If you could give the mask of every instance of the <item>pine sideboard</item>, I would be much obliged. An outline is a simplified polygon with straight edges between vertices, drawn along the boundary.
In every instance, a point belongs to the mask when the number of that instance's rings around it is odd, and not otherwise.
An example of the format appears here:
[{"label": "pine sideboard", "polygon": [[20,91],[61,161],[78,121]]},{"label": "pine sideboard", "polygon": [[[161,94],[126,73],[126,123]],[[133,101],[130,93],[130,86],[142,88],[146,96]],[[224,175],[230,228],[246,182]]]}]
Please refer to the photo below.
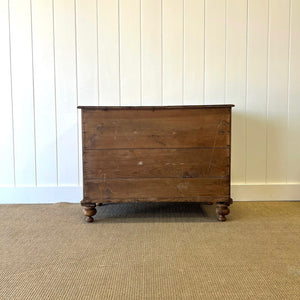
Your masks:
[{"label": "pine sideboard", "polygon": [[225,221],[229,211],[228,207],[232,202],[230,195],[231,130],[231,112],[233,105],[200,105],[198,106],[158,106],[152,107],[144,106],[134,107],[112,106],[108,107],[98,106],[78,106],[81,110],[82,124],[83,197],[81,204],[87,222],[94,222],[93,216],[97,213],[96,206],[106,203],[133,202],[201,202],[207,204],[215,204],[218,221]]}]

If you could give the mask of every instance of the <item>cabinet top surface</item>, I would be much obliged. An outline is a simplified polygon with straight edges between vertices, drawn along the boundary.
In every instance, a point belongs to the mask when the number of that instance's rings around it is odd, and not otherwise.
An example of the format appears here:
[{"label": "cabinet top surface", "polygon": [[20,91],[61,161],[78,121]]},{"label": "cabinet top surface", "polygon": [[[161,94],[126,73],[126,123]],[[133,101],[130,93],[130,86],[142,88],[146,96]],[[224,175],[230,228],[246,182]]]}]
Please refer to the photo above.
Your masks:
[{"label": "cabinet top surface", "polygon": [[81,109],[102,110],[130,110],[144,110],[173,109],[196,109],[217,108],[231,108],[235,106],[232,104],[227,104],[225,105],[193,105],[173,106],[79,106],[76,108]]}]

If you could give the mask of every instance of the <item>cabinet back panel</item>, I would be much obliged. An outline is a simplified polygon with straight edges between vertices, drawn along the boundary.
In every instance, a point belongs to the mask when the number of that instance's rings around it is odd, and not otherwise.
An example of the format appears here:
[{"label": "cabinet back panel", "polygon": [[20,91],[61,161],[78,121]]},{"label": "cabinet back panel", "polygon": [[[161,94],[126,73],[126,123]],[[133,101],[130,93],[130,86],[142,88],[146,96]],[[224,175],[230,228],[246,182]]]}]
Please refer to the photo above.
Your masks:
[{"label": "cabinet back panel", "polygon": [[106,149],[137,148],[187,148],[210,147],[227,147],[230,142],[230,108],[204,108],[202,109],[187,109],[135,110],[83,110],[83,144],[85,149]]},{"label": "cabinet back panel", "polygon": [[116,179],[106,180],[108,179],[89,180],[85,182],[84,199],[88,202],[92,201],[101,202],[123,202],[146,201],[160,201],[160,198],[166,198],[173,199],[176,201],[181,201],[185,198],[192,198],[200,200],[204,198],[210,198],[229,197],[229,178],[221,178],[217,179],[211,178],[166,178],[162,179],[150,178],[140,178],[138,179]]},{"label": "cabinet back panel", "polygon": [[148,178],[171,177],[177,178],[200,177],[223,177],[229,175],[229,148],[196,148],[191,149],[137,149],[85,150],[83,155],[84,167],[83,165],[84,178],[89,179],[102,178]]}]

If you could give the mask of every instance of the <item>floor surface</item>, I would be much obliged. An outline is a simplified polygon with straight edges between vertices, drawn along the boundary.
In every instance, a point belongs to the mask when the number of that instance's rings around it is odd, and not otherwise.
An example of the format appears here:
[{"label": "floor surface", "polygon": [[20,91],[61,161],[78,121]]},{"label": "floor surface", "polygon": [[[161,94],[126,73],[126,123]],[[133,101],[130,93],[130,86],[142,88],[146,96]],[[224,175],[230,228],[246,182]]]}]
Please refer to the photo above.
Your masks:
[{"label": "floor surface", "polygon": [[234,202],[227,222],[216,221],[214,206],[206,206],[195,203],[112,204],[99,207],[95,223],[85,224],[79,204],[20,205],[0,205],[0,299],[139,299],[281,299],[300,299],[300,202]]}]

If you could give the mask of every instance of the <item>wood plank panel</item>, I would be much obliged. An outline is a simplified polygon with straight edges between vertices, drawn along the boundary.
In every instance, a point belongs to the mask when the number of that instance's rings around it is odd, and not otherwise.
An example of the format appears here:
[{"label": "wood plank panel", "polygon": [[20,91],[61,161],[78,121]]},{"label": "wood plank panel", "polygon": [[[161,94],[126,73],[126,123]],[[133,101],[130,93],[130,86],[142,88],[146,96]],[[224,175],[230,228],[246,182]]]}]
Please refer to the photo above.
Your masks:
[{"label": "wood plank panel", "polygon": [[77,122],[77,108],[76,65],[75,36],[75,12],[74,1],[70,0],[66,0],[63,2],[55,2],[54,9],[54,24],[55,46],[55,59],[56,81],[57,120],[57,130],[58,134],[57,138],[58,172],[58,184],[64,185],[71,184],[78,184],[78,145]]},{"label": "wood plank panel", "polygon": [[121,105],[140,105],[141,101],[141,94],[140,83],[141,85],[140,68],[140,0],[123,0],[119,2],[119,9],[120,17],[119,15],[120,29],[120,72],[121,94]]},{"label": "wood plank panel", "polygon": [[269,12],[270,16],[269,39],[269,88],[268,111],[267,144],[267,182],[272,183],[286,182],[287,170],[287,122],[288,102],[289,52],[289,5],[287,5],[285,0],[275,0],[270,2]]},{"label": "wood plank panel", "polygon": [[161,0],[142,0],[141,3],[141,63],[142,97],[141,101],[142,105],[161,105],[162,101],[161,59]]},{"label": "wood plank panel", "polygon": [[226,22],[225,18],[226,12],[226,0],[210,0],[205,2],[205,75],[205,103],[208,104],[224,103],[225,95],[225,64],[226,50],[225,46]]},{"label": "wood plank panel", "polygon": [[78,130],[77,134],[78,142],[78,184],[81,185],[82,185],[83,181],[83,172],[82,149],[82,123],[81,110],[78,109],[77,112],[77,122]]},{"label": "wood plank panel", "polygon": [[166,177],[185,178],[208,177],[222,177],[229,176],[229,148],[215,149],[211,148],[209,149],[135,149],[113,150],[86,150],[83,155],[84,167],[84,178],[90,179],[101,178],[131,178],[135,177],[142,178],[153,178]]},{"label": "wood plank panel", "polygon": [[114,202],[122,201],[126,202],[141,201],[160,201],[161,198],[172,198],[172,201],[182,201],[181,198],[195,198],[191,201],[200,201],[204,198],[223,197],[229,197],[229,179],[194,178],[182,179],[176,178],[160,179],[149,178],[145,179],[133,179],[91,180],[86,182],[84,190],[84,197],[85,201]]},{"label": "wood plank panel", "polygon": [[97,0],[88,1],[82,0],[76,0],[76,20],[77,54],[77,65],[78,87],[78,105],[98,105],[98,54],[97,17]]},{"label": "wood plank panel", "polygon": [[15,156],[15,176],[17,185],[36,185],[36,179],[35,144],[35,127],[34,106],[33,83],[32,46],[31,23],[31,6],[29,0],[10,0],[10,18],[11,40],[11,55],[12,89],[14,120],[14,134]]},{"label": "wood plank panel", "polygon": [[158,110],[91,110],[83,110],[84,138],[84,146],[89,149],[131,148],[170,148],[209,147],[225,147],[229,145],[230,129],[230,118],[229,109],[226,108],[222,109],[210,109]]},{"label": "wood plank panel", "polygon": [[100,105],[120,105],[120,100],[119,96],[120,91],[119,80],[119,55],[118,10],[118,0],[98,0],[98,43],[99,75],[99,89]]},{"label": "wood plank panel", "polygon": [[203,0],[198,1],[192,0],[185,0],[184,3],[184,81],[183,100],[185,105],[200,104],[204,104],[204,13],[205,1]]},{"label": "wood plank panel", "polygon": [[234,103],[235,107],[233,111],[232,122],[232,174],[231,176],[232,182],[237,183],[245,182],[246,144],[246,136],[245,132],[246,128],[245,106],[246,98],[246,82],[247,68],[246,64],[247,42],[247,0],[227,0],[227,23],[226,56],[226,88],[225,103]]},{"label": "wood plank panel", "polygon": [[163,62],[163,105],[174,105],[183,103],[183,0],[162,0],[162,14],[163,18],[162,22],[163,32]]},{"label": "wood plank panel", "polygon": [[247,116],[246,121],[246,182],[251,183],[265,182],[266,172],[266,140],[267,100],[267,89],[268,85],[267,81],[268,63],[268,0],[254,0],[248,2],[248,33],[247,72],[247,93],[246,112]]},{"label": "wood plank panel", "polygon": [[32,23],[33,45],[34,88],[35,104],[36,143],[36,159],[37,185],[57,184],[57,172],[56,139],[56,112],[54,67],[53,30],[53,8],[51,0],[32,0]]},{"label": "wood plank panel", "polygon": [[289,97],[288,120],[288,162],[287,167],[288,171],[287,176],[287,181],[290,183],[300,183],[300,141],[299,137],[300,122],[300,54],[300,1],[292,0],[291,3],[291,18],[290,22],[291,27],[290,38],[291,36],[290,51],[290,76]]},{"label": "wood plank panel", "polygon": [[10,38],[9,34],[10,30],[9,25],[9,10],[8,1],[0,1],[0,38],[1,42],[0,53],[0,79],[1,85],[0,94],[1,102],[0,125],[0,138],[1,142],[0,153],[0,185],[14,185],[14,156],[13,133],[13,123],[11,91],[11,78],[10,55]]}]

